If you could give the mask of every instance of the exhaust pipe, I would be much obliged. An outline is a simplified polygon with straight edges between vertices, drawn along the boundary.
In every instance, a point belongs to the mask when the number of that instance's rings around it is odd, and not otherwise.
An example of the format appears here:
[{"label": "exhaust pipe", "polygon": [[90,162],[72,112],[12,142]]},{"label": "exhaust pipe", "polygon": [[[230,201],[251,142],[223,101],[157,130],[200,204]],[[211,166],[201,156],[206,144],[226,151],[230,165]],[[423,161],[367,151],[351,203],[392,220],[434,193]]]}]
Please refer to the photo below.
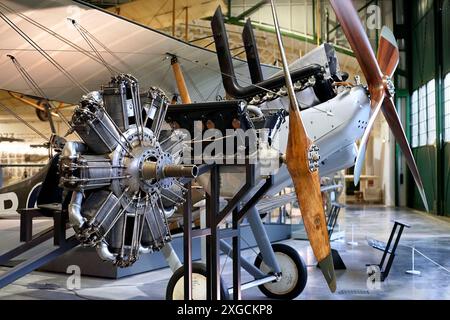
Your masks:
[{"label": "exhaust pipe", "polygon": [[173,206],[169,208],[164,207],[162,211],[164,215],[166,218],[170,218],[175,212],[177,208],[176,206]]},{"label": "exhaust pipe", "polygon": [[243,41],[246,53],[249,70],[251,77],[252,83],[255,84],[262,82],[264,79],[262,70],[258,51],[255,37],[250,19],[247,20],[243,29],[242,36]]},{"label": "exhaust pipe", "polygon": [[[230,52],[227,33],[221,9],[219,5],[211,21],[211,27],[214,37],[219,65],[221,70],[223,83],[226,93],[230,96],[236,99],[249,99],[260,94],[267,94],[266,90],[277,90],[285,86],[285,80],[284,75],[280,75],[272,77],[249,86],[242,87],[236,79],[232,56]],[[291,72],[291,76],[294,82],[299,81],[307,81],[311,76],[318,77],[323,76],[324,70],[319,64],[312,64],[311,65],[300,68]],[[253,81],[260,77],[254,70]],[[257,67],[257,61],[254,59],[254,66]]]},{"label": "exhaust pipe", "polygon": [[77,230],[82,228],[86,221],[86,220],[81,214],[81,205],[83,197],[82,193],[74,191],[72,195],[70,203],[68,207],[69,222],[71,226]]},{"label": "exhaust pipe", "polygon": [[110,252],[108,248],[108,245],[103,241],[102,241],[97,245],[96,249],[97,253],[102,260],[105,261],[110,261],[115,262],[116,260],[116,255]]},{"label": "exhaust pipe", "polygon": [[154,251],[149,247],[145,247],[141,245],[139,247],[139,253],[142,254],[146,254],[151,253]]},{"label": "exhaust pipe", "polygon": [[[76,229],[80,229],[85,224],[86,220],[81,214],[81,205],[83,197],[81,192],[74,191],[72,195],[70,203],[68,207],[69,222],[72,227]],[[86,147],[82,142],[68,141],[65,145],[62,151],[61,158],[75,159],[79,153],[86,151]]]},{"label": "exhaust pipe", "polygon": [[77,157],[79,153],[81,153],[85,152],[87,148],[86,145],[80,142],[73,141],[69,141],[67,142],[66,142],[61,154],[61,158],[67,158],[65,157],[72,159]]}]

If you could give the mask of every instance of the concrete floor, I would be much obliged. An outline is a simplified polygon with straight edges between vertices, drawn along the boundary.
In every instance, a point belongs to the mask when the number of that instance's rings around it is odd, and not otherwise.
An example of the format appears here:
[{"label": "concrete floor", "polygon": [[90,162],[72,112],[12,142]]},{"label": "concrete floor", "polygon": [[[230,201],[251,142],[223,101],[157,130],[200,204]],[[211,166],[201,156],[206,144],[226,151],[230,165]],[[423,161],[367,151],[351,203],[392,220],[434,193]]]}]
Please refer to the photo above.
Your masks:
[{"label": "concrete floor", "polygon": [[[347,238],[332,242],[332,247],[339,251],[347,267],[346,271],[337,271],[338,290],[333,295],[329,292],[320,272],[315,266],[315,262],[310,248],[306,241],[294,240],[283,241],[298,250],[308,265],[308,282],[304,292],[297,298],[302,300],[313,299],[428,299],[450,299],[450,219],[436,217],[426,214],[408,210],[379,207],[360,207],[352,206],[342,211],[340,219],[341,228],[345,228]],[[170,269],[164,269],[113,281],[88,277],[81,277],[81,289],[74,291],[67,290],[68,275],[35,272],[0,290],[0,299],[164,299],[167,282],[171,275]],[[394,220],[399,220],[411,225],[411,229],[405,229],[390,275],[378,288],[367,287],[366,264],[379,263],[382,253],[367,245],[367,239],[371,238],[387,242]],[[411,250],[409,246],[413,246],[446,269],[437,266],[416,253],[415,268],[421,271],[421,276],[408,275],[404,272],[411,269]],[[256,288],[243,292],[243,299],[265,299],[265,296]],[[231,280],[231,261],[222,257],[222,262],[226,261],[222,276],[227,280]],[[253,250],[246,250],[243,255],[253,261],[256,254]],[[358,246],[351,246],[346,242],[351,241],[352,225],[354,232],[354,241],[358,242]],[[3,235],[6,221],[11,224],[11,220],[0,220],[0,229]],[[243,281],[250,280],[249,275],[242,272]],[[8,268],[0,268],[0,273],[4,272]]]}]

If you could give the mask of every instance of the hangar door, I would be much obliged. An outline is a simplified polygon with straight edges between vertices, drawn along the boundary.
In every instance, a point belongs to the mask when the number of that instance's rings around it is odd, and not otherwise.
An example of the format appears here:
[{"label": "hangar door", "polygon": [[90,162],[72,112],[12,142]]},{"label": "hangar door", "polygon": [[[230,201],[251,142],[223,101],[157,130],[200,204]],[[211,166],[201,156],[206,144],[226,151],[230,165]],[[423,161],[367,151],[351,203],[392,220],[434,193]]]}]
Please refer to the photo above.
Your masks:
[{"label": "hangar door", "polygon": [[445,215],[450,216],[450,0],[445,0],[443,3],[442,18],[442,52],[443,50],[442,59],[443,79],[442,83],[443,87],[443,110],[444,116],[443,118],[444,122],[443,126],[444,130],[444,143],[443,152],[444,156],[443,167],[443,175],[444,179],[443,184],[443,211]]},{"label": "hangar door", "polygon": [[[450,216],[450,0],[413,0],[411,8],[411,27],[412,33],[409,47],[410,61],[410,100],[408,113],[409,127],[409,136],[414,155],[420,172],[422,176],[430,209],[434,213]],[[408,179],[407,202],[408,206],[421,210],[424,209],[420,199],[420,195],[415,187],[412,179]]]},{"label": "hangar door", "polygon": [[[410,86],[411,92],[409,115],[410,125],[410,142],[424,185],[430,211],[437,213],[438,209],[438,195],[437,164],[438,148],[437,144],[438,128],[437,124],[438,120],[436,116],[438,107],[436,103],[436,62],[434,49],[435,45],[435,18],[433,0],[414,0],[411,9],[412,37],[409,49],[412,57]],[[413,179],[409,179],[407,202],[409,207],[425,210]]]}]

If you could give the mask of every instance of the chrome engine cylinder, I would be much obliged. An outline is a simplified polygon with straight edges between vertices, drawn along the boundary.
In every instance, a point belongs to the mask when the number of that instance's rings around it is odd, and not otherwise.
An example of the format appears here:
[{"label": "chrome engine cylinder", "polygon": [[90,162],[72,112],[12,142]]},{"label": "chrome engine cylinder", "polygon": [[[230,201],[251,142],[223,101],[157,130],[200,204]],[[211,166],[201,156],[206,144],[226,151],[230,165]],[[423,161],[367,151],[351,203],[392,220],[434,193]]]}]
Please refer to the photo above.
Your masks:
[{"label": "chrome engine cylinder", "polygon": [[143,230],[142,241],[143,247],[149,248],[153,251],[159,251],[165,244],[167,242],[171,240],[170,232],[166,223],[166,218],[163,212],[159,209],[157,210],[152,210],[153,218],[148,220]]},{"label": "chrome engine cylinder", "polygon": [[60,185],[71,190],[88,190],[108,186],[111,184],[112,174],[112,168],[110,159],[102,156],[88,155],[79,155],[76,157],[70,157],[62,156],[59,163],[60,169]]},{"label": "chrome engine cylinder", "polygon": [[109,84],[103,87],[103,101],[105,109],[111,117],[112,120],[116,123],[120,130],[124,131],[129,128],[129,107],[131,99],[130,97],[127,97],[127,92],[126,83],[123,79],[117,78],[113,78]]},{"label": "chrome engine cylinder", "polygon": [[97,240],[107,236],[109,232],[115,233],[114,222],[120,210],[120,204],[117,197],[111,192],[104,190],[100,190],[90,194],[84,202],[81,208],[81,212],[86,220],[82,234],[83,241],[94,244]]},{"label": "chrome engine cylinder", "polygon": [[97,91],[84,96],[80,104],[75,110],[71,121],[74,129],[83,140],[90,150],[98,154],[103,154],[112,152],[117,146],[120,140],[120,134],[111,119],[105,111],[103,105],[100,94]]}]

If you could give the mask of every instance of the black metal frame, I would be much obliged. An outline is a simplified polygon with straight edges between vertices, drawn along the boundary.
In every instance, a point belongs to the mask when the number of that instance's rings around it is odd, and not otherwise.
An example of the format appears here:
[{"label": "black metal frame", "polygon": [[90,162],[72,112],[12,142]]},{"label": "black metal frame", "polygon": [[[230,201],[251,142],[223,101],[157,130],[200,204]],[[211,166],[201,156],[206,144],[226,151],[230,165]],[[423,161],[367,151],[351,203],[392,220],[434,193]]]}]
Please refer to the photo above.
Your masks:
[{"label": "black metal frame", "polygon": [[[403,232],[404,228],[410,228],[410,226],[404,223],[398,221],[394,221],[394,225],[387,243],[385,246],[381,245],[378,241],[376,241],[369,243],[372,247],[376,249],[384,252],[380,263],[375,265],[379,267],[381,274],[381,281],[384,281],[388,276],[393,263],[394,259],[396,255],[396,250]],[[398,227],[399,228],[393,246],[392,243],[393,240],[396,233]],[[388,253],[389,257],[385,266],[384,266]],[[374,264],[369,264],[366,266],[370,266]],[[392,244],[392,249],[390,248]]]},{"label": "black metal frame", "polygon": [[[16,257],[52,238],[55,246],[20,263],[0,276],[0,289],[8,285],[29,273],[39,268],[79,245],[79,241],[73,236],[66,239],[67,219],[67,211],[56,210],[52,210],[54,225],[34,235],[33,234],[33,219],[37,217],[43,217],[42,209],[36,208],[28,209],[19,210],[20,216],[20,240],[23,244],[5,253],[0,256],[0,265],[5,265]],[[44,208],[47,212],[51,208]]]},{"label": "black metal frame", "polygon": [[[331,241],[331,237],[334,231],[335,226],[341,209],[344,206],[336,202],[332,202],[332,207],[329,214],[327,218],[327,225],[328,233],[330,241]],[[345,264],[341,256],[340,255],[338,250],[331,248],[331,252],[333,259],[334,269],[337,270],[345,270],[347,269]],[[319,264],[317,264],[317,267],[319,267]]]},{"label": "black metal frame", "polygon": [[[329,237],[330,241],[339,216],[340,211],[342,208],[344,206],[336,202],[334,202],[333,201],[331,210],[328,216],[327,223]],[[345,264],[338,250],[331,248],[331,253],[333,258],[333,262],[335,270],[345,270],[347,269]]]},{"label": "black metal frame", "polygon": [[[220,255],[220,247],[219,240],[232,237],[233,282],[233,291],[232,298],[235,300],[241,300],[241,285],[240,224],[249,209],[255,205],[273,184],[273,178],[271,175],[266,181],[246,203],[241,209],[240,204],[243,198],[249,195],[249,192],[254,189],[256,180],[255,171],[255,164],[251,164],[247,162],[245,165],[246,171],[246,179],[245,183],[242,187],[228,203],[226,207],[220,211],[219,202],[220,198],[219,170],[221,165],[204,165],[199,168],[199,175],[210,172],[211,190],[209,195],[206,195],[206,228],[200,229],[192,230],[192,218],[190,194],[187,194],[187,200],[184,206],[184,229],[183,233],[184,239],[184,296],[186,301],[192,299],[192,239],[200,237],[206,237],[207,298],[209,300],[226,299],[230,297],[221,297]],[[232,229],[219,230],[219,225],[231,214],[232,216]],[[187,187],[191,185],[188,182]]]},{"label": "black metal frame", "polygon": [[333,234],[335,226],[337,222],[340,211],[341,210],[343,206],[340,204],[336,202],[333,202],[331,205],[331,209],[327,219],[327,225],[329,237],[331,240],[331,235]]}]

